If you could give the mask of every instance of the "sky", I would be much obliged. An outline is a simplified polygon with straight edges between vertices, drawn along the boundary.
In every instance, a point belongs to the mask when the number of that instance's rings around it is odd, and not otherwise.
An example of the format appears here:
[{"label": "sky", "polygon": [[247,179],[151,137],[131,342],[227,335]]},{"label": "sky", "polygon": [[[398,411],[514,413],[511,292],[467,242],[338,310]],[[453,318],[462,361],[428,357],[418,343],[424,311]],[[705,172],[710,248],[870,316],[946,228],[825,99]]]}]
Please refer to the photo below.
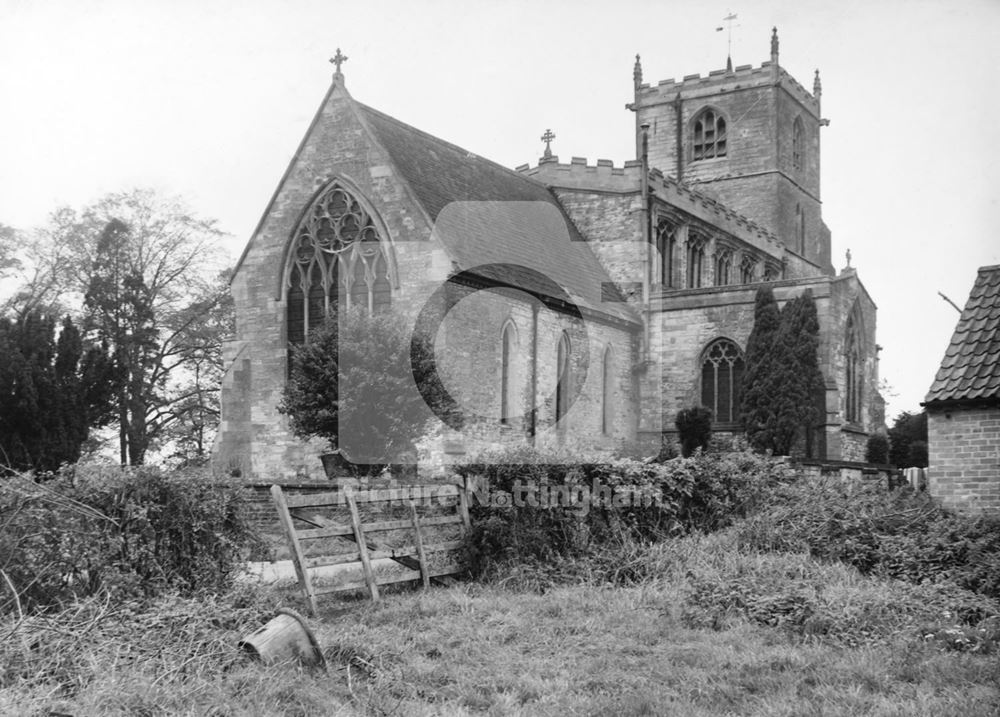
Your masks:
[{"label": "sky", "polygon": [[757,66],[769,59],[771,26],[779,27],[781,65],[809,89],[817,67],[823,82],[822,192],[824,220],[832,231],[834,265],[842,268],[846,249],[878,309],[878,334],[890,421],[900,410],[919,410],[959,315],[937,292],[964,306],[979,266],[1000,264],[1000,161],[1000,135],[990,124],[1000,113],[1000,0],[807,0],[736,2],[649,0],[594,1],[376,0],[0,0],[0,223],[30,231],[59,206],[83,207],[108,192],[146,186],[185,200],[201,217],[217,218],[232,260],[239,256],[328,87],[333,67],[327,62],[339,46],[349,58],[342,68],[353,97],[394,117],[509,167],[539,160],[542,131],[552,127],[554,154],[624,162],[633,158],[632,65],[640,52],[646,83],[724,68],[728,33],[715,31],[734,12],[732,62]]}]

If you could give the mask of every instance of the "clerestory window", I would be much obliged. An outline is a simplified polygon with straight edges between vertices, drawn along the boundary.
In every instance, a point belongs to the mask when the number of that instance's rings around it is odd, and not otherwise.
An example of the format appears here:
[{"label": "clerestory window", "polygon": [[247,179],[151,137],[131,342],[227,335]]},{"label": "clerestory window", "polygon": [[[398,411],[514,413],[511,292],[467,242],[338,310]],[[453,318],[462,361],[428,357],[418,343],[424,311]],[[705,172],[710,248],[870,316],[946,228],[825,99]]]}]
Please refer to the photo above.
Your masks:
[{"label": "clerestory window", "polygon": [[704,268],[705,252],[705,239],[694,234],[690,234],[687,243],[687,288],[698,288],[702,286]]},{"label": "clerestory window", "polygon": [[729,285],[732,281],[732,262],[733,254],[731,250],[726,248],[721,248],[717,250],[715,261],[715,286],[722,286]]},{"label": "clerestory window", "polygon": [[693,161],[727,156],[727,146],[726,122],[722,115],[711,109],[705,109],[696,118],[693,125]]},{"label": "clerestory window", "polygon": [[675,274],[675,260],[678,226],[669,220],[660,221],[657,227],[656,237],[657,249],[659,253],[659,280],[664,289],[674,288],[676,283]]}]

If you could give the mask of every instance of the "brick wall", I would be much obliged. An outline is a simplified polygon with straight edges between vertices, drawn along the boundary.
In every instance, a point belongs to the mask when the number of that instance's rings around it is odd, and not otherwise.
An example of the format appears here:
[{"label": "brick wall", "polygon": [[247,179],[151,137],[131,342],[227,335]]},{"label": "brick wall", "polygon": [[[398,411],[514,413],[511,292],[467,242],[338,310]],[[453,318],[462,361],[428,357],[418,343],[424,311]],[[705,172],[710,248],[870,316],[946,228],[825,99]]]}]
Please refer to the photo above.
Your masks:
[{"label": "brick wall", "polygon": [[928,491],[947,507],[964,511],[1000,513],[1000,406],[958,407],[948,410],[928,405],[928,431],[929,453]]}]

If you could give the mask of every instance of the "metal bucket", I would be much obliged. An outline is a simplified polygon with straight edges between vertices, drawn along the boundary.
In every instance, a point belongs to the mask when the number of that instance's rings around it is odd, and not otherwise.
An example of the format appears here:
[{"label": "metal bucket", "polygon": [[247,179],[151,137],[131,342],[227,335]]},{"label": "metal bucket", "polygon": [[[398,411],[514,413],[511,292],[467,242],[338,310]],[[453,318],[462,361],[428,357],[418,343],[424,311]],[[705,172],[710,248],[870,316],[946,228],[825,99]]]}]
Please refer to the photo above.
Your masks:
[{"label": "metal bucket", "polygon": [[284,660],[297,660],[306,665],[325,666],[325,660],[314,635],[303,617],[290,608],[281,608],[269,622],[241,640],[237,645],[264,663],[272,663]]}]

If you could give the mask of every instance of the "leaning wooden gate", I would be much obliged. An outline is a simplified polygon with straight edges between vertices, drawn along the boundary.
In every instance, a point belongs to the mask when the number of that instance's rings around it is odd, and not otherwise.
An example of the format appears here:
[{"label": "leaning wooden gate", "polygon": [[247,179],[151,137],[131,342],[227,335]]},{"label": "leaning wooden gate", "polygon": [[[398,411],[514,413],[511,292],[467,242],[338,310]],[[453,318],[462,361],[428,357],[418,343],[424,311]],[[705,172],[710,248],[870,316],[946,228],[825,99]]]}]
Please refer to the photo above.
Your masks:
[{"label": "leaning wooden gate", "polygon": [[448,583],[446,576],[462,571],[461,547],[470,528],[466,487],[452,484],[429,485],[359,491],[353,489],[308,495],[286,495],[279,485],[272,485],[271,492],[288,544],[300,587],[314,615],[318,612],[316,599],[319,595],[368,587],[372,600],[379,600],[379,585],[420,579],[426,588],[432,579]]}]

